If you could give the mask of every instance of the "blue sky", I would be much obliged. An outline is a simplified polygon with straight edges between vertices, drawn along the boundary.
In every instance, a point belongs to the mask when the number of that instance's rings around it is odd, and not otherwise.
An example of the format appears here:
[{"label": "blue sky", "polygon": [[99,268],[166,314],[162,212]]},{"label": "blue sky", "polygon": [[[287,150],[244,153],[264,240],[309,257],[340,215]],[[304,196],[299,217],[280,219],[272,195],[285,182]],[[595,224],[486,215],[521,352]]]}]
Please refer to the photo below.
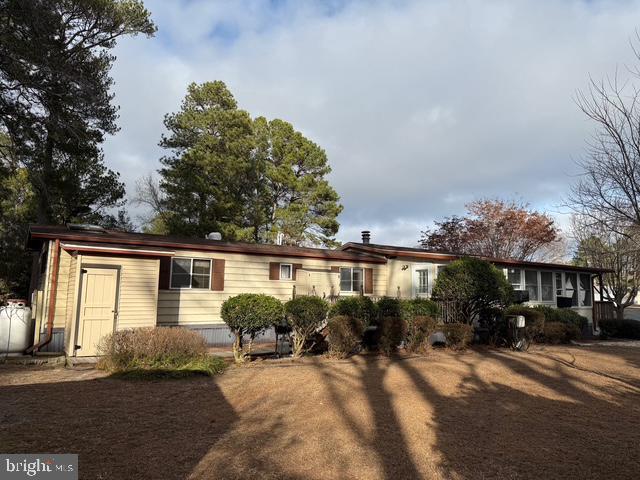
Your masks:
[{"label": "blue sky", "polygon": [[253,115],[285,119],[326,150],[333,170],[330,178],[345,206],[339,240],[357,240],[361,229],[372,229],[373,241],[411,245],[416,244],[420,231],[435,219],[463,212],[465,202],[482,197],[518,198],[556,214],[562,226],[569,223],[557,208],[578,171],[575,165],[593,128],[578,110],[575,101],[576,90],[586,88],[590,75],[598,79],[622,66],[637,64],[629,45],[640,20],[640,2],[627,1],[373,1],[144,1],[159,29],[155,39],[129,38],[118,43],[114,70],[116,102],[120,105],[120,132],[105,143],[106,162],[121,173],[132,195],[138,178],[157,169],[163,152],[157,145],[163,130],[163,114],[177,110],[189,82],[225,80],[241,106]]}]

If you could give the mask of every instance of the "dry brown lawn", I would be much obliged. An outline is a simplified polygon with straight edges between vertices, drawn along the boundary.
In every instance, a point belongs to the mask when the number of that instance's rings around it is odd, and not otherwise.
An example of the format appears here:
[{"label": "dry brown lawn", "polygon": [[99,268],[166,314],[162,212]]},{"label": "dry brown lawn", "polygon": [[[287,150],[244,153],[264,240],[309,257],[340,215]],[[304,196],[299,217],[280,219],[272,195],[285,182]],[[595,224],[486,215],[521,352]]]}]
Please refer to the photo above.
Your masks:
[{"label": "dry brown lawn", "polygon": [[261,361],[245,367],[233,367],[220,377],[157,381],[131,381],[106,378],[95,370],[0,367],[0,452],[61,452],[80,453],[80,478],[95,479],[356,479],[463,479],[638,478],[640,474],[640,347],[539,347],[527,353],[479,349],[462,353],[438,351],[423,357],[398,357],[357,356],[343,361],[314,358],[295,363],[288,361]]}]

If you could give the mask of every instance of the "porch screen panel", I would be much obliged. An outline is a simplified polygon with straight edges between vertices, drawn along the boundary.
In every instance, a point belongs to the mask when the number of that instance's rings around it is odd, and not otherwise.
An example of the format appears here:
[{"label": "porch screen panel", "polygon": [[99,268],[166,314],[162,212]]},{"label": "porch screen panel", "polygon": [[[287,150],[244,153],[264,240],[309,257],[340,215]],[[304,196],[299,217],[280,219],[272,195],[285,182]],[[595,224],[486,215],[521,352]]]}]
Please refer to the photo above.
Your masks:
[{"label": "porch screen panel", "polygon": [[580,274],[580,306],[587,306],[587,307],[592,305],[591,279],[589,274]]},{"label": "porch screen panel", "polygon": [[533,270],[525,270],[525,288],[529,293],[529,299],[532,301],[539,301],[538,288],[538,278],[537,271]]},{"label": "porch screen panel", "polygon": [[553,301],[554,297],[554,293],[553,274],[550,272],[541,272],[541,301]]},{"label": "porch screen panel", "polygon": [[566,296],[570,296],[572,299],[572,306],[578,306],[578,295],[577,274],[573,273],[565,273],[565,284],[564,288]]}]

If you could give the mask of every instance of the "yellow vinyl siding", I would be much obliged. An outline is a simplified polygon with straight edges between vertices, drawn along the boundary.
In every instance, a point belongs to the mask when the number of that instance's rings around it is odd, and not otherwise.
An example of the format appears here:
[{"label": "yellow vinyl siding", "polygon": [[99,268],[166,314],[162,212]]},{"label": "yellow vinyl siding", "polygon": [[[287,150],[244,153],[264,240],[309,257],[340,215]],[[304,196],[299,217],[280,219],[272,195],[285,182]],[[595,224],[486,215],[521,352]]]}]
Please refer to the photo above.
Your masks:
[{"label": "yellow vinyl siding", "polygon": [[159,260],[154,258],[136,257],[82,256],[82,265],[105,265],[120,266],[120,275],[117,329],[122,329],[138,327],[155,327],[157,315],[158,292]]},{"label": "yellow vinyl siding", "polygon": [[303,269],[308,268],[329,270],[333,266],[348,266],[370,268],[374,269],[374,296],[384,295],[387,289],[386,276],[386,265],[315,259],[287,257],[274,257],[238,254],[180,251],[176,256],[192,258],[212,258],[225,260],[225,274],[224,291],[220,292],[201,289],[163,290],[159,291],[158,312],[158,324],[162,325],[223,323],[220,314],[221,303],[228,298],[243,293],[261,293],[271,295],[283,301],[291,299],[295,280],[269,280],[269,262],[301,264]]}]

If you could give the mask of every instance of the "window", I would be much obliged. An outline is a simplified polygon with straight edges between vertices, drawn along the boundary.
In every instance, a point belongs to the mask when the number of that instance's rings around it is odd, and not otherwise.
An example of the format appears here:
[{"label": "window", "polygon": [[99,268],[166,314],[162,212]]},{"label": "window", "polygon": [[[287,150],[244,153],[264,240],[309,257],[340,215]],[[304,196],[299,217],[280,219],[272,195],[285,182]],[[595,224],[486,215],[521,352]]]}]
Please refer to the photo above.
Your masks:
[{"label": "window", "polygon": [[417,289],[417,293],[420,294],[428,294],[428,270],[417,270],[418,282]]},{"label": "window", "polygon": [[560,297],[562,297],[564,293],[563,288],[563,286],[562,273],[559,272],[555,274],[556,295]]},{"label": "window", "polygon": [[211,260],[196,259],[188,258],[173,258],[171,266],[171,277],[170,288],[175,289],[209,289],[211,277]]},{"label": "window", "polygon": [[507,278],[509,283],[510,283],[514,290],[522,290],[521,283],[522,283],[521,278],[521,269],[515,269],[509,268],[507,271]]},{"label": "window", "polygon": [[538,272],[533,270],[525,270],[524,274],[525,278],[525,288],[529,293],[529,301],[539,301],[538,288]]},{"label": "window", "polygon": [[592,300],[591,296],[592,292],[591,285],[591,278],[589,274],[580,274],[579,279],[580,277],[580,306],[588,307],[592,305]]},{"label": "window", "polygon": [[280,277],[279,275],[280,280],[292,280],[292,273],[293,269],[292,264],[286,264],[282,263],[284,264],[280,264]]},{"label": "window", "polygon": [[554,300],[554,291],[553,276],[552,272],[541,272],[540,276],[541,278],[541,301],[546,302],[550,302]]},{"label": "window", "polygon": [[564,286],[565,296],[573,298],[571,303],[572,307],[578,306],[578,298],[577,277],[577,273],[564,273],[565,279]]},{"label": "window", "polygon": [[358,292],[362,291],[363,281],[363,273],[364,273],[362,268],[340,268],[340,290],[343,292]]}]

